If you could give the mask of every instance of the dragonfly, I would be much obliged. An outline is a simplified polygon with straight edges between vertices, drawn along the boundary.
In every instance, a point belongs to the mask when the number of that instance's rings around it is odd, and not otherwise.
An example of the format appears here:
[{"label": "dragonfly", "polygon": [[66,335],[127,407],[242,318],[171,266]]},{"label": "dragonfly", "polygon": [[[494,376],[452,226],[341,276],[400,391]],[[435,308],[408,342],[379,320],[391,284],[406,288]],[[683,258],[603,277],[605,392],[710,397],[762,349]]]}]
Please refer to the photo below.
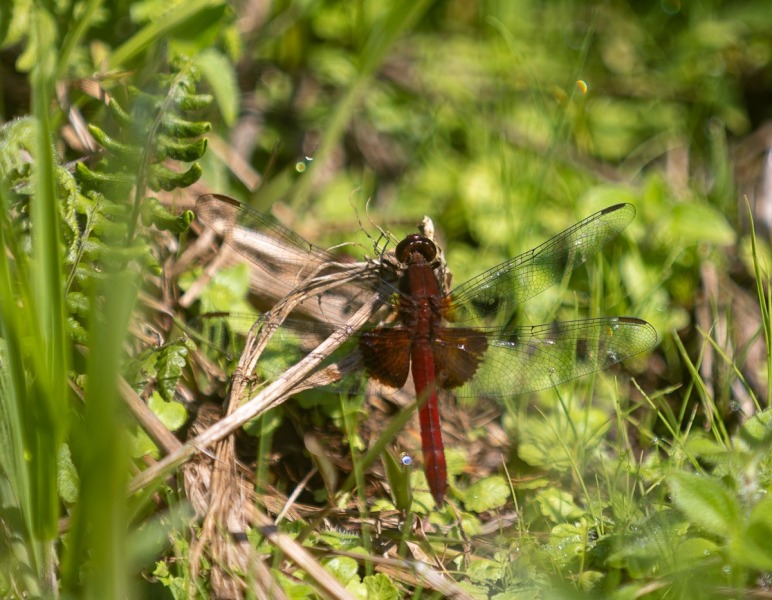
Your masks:
[{"label": "dragonfly", "polygon": [[[626,203],[613,205],[591,215],[533,249],[493,267],[449,290],[450,279],[439,248],[427,232],[411,233],[377,259],[353,265],[308,242],[270,216],[253,210],[226,195],[208,194],[197,199],[196,212],[199,219],[266,274],[273,296],[282,297],[306,289],[308,298],[295,310],[306,317],[286,319],[277,330],[302,340],[321,339],[344,326],[346,318],[375,295],[379,309],[370,323],[355,334],[355,361],[369,378],[387,389],[401,390],[411,377],[418,403],[423,467],[435,504],[442,507],[448,490],[447,471],[441,428],[438,395],[448,392],[460,397],[511,397],[544,389],[598,371],[652,348],[658,339],[655,329],[646,321],[628,316],[592,318],[535,325],[512,325],[517,306],[562,280],[628,226],[635,214],[635,207]],[[314,293],[315,284],[342,275],[340,286]]]}]

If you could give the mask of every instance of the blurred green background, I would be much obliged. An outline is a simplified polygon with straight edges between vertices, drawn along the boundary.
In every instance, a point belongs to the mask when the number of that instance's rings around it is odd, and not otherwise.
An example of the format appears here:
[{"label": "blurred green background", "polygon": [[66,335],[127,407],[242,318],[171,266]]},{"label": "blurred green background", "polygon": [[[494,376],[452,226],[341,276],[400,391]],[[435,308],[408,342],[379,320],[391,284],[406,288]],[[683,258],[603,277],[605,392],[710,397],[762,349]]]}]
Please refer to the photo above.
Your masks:
[{"label": "blurred green background", "polygon": [[[225,193],[273,214],[318,246],[355,240],[369,257],[381,228],[399,238],[427,214],[433,219],[456,283],[540,243],[600,208],[621,202],[634,203],[638,216],[623,234],[564,287],[544,293],[523,307],[523,323],[606,315],[631,315],[653,323],[661,340],[653,352],[630,361],[617,380],[605,377],[508,404],[496,425],[505,438],[494,443],[492,429],[451,409],[453,496],[463,510],[419,511],[431,533],[429,542],[394,527],[411,559],[442,564],[465,593],[479,597],[749,597],[769,594],[772,553],[769,544],[770,427],[769,231],[772,224],[772,5],[767,1],[684,1],[252,0],[7,1],[0,9],[0,162],[5,260],[0,265],[3,347],[3,561],[2,594],[86,597],[225,595],[219,564],[235,582],[244,573],[209,546],[202,577],[190,574],[190,534],[180,513],[191,491],[161,484],[127,503],[122,492],[129,478],[159,455],[157,447],[127,415],[112,381],[138,367],[166,338],[146,331],[169,313],[184,318],[177,281],[188,291],[204,266],[183,263],[190,238],[138,221],[146,191],[142,161],[121,164],[87,124],[125,135],[104,105],[105,92],[128,106],[139,90],[183,88],[213,97],[207,109],[197,105],[194,120],[211,123],[206,153],[196,161],[202,177],[153,193],[174,216],[191,207],[200,193]],[[139,190],[107,198],[126,207],[124,249],[147,253],[132,282],[109,279],[110,261],[95,253],[80,200],[87,195],[74,163],[129,176]],[[340,518],[358,536],[353,543],[303,519],[280,525],[324,556],[324,568],[357,597],[421,595],[408,576],[375,574],[372,562],[331,555],[349,549],[371,557],[380,539]],[[287,552],[255,533],[254,544],[274,568],[270,575],[288,596],[307,597],[323,577],[279,566]],[[149,403],[169,429],[178,429],[213,392],[192,386],[169,402],[153,395]],[[211,297],[243,306],[247,274],[228,271]],[[174,373],[172,386],[197,364],[182,346],[157,370]],[[332,420],[357,444],[342,407]],[[351,501],[365,517],[374,501],[361,495]],[[161,162],[164,157],[148,142],[144,157]],[[271,480],[287,494],[297,479]],[[92,299],[75,307],[73,290]],[[146,246],[133,245],[135,231],[143,231]],[[497,449],[483,460],[479,449],[487,444]],[[451,593],[423,579],[438,595]],[[355,408],[361,427],[368,415]]]}]

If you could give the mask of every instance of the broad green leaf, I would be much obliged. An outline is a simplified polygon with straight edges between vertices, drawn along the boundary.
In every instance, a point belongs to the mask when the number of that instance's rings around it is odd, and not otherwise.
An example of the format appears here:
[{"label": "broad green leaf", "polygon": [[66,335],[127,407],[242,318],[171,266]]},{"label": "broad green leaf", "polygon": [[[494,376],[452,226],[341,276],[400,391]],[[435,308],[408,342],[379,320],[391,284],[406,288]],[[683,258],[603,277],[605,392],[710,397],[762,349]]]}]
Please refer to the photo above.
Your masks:
[{"label": "broad green leaf", "polygon": [[395,600],[400,597],[399,590],[389,578],[384,574],[378,573],[374,575],[366,576],[363,581],[367,591],[367,596],[368,600]]},{"label": "broad green leaf", "polygon": [[555,471],[565,471],[572,468],[573,461],[576,457],[571,455],[578,452],[580,447],[583,453],[589,452],[603,440],[610,424],[608,417],[603,411],[595,409],[584,411],[572,409],[569,414],[572,427],[562,424],[558,427],[557,415],[546,415],[546,417],[531,417],[519,420],[515,423],[520,441],[518,452],[521,459],[533,466],[546,468]]},{"label": "broad green leaf", "polygon": [[660,233],[666,235],[669,240],[678,240],[678,244],[701,243],[707,243],[719,245],[730,245],[735,243],[736,234],[723,213],[708,205],[697,202],[692,202],[688,204],[677,204],[672,208],[662,224]]},{"label": "broad green leaf", "polygon": [[464,493],[464,504],[467,510],[478,513],[502,507],[508,501],[510,494],[510,488],[505,479],[500,476],[492,476],[479,481],[470,486]]},{"label": "broad green leaf", "polygon": [[726,488],[717,481],[708,477],[683,472],[671,474],[669,481],[674,503],[691,522],[708,532],[723,537],[728,537],[737,529],[739,522],[739,509],[736,498],[730,494]]},{"label": "broad green leaf", "polygon": [[187,411],[181,403],[174,401],[165,401],[158,392],[154,392],[151,396],[148,402],[148,406],[169,431],[175,431],[184,425],[187,419]]},{"label": "broad green leaf", "polygon": [[504,565],[498,562],[488,559],[483,559],[472,560],[466,572],[467,577],[473,582],[479,583],[483,583],[487,581],[496,581],[502,578],[505,573]]},{"label": "broad green leaf", "polygon": [[653,512],[651,516],[641,522],[631,524],[627,532],[616,538],[613,551],[606,561],[610,565],[627,569],[635,578],[652,576],[656,574],[661,575],[674,571],[677,567],[673,540],[684,539],[689,528],[679,511],[664,509]]},{"label": "broad green leaf", "polygon": [[702,434],[698,433],[689,437],[685,447],[686,452],[694,457],[707,458],[715,457],[723,455],[727,453],[727,448],[719,444],[713,438],[709,438]]},{"label": "broad green leaf", "polygon": [[298,577],[291,577],[287,575],[279,570],[274,570],[272,573],[273,577],[280,583],[281,589],[288,598],[298,600],[311,598],[315,596],[315,588]]},{"label": "broad green leaf", "polygon": [[554,522],[560,523],[581,517],[586,513],[575,504],[573,498],[569,492],[554,488],[550,488],[538,492],[536,496],[536,502],[542,515]]},{"label": "broad green leaf", "polygon": [[[410,473],[411,485],[413,492],[413,501],[412,510],[419,514],[423,514],[442,507],[436,507],[432,496],[429,490],[428,484],[423,470],[415,469]],[[432,517],[438,513],[433,512]]]},{"label": "broad green leaf", "polygon": [[161,348],[157,354],[156,364],[158,392],[165,401],[169,402],[173,401],[177,384],[187,363],[187,358],[189,349],[186,344],[187,340],[185,341],[169,344]]},{"label": "broad green leaf", "polygon": [[720,546],[713,541],[700,537],[686,539],[678,544],[675,554],[678,558],[679,564],[683,567],[695,565],[706,560],[720,551]]},{"label": "broad green leaf", "polygon": [[[482,585],[476,585],[466,581],[461,581],[456,584],[459,589],[467,595],[465,597],[470,598],[473,600],[488,600],[491,598],[488,586]],[[515,598],[515,596],[506,596],[505,598]],[[528,596],[523,597],[528,599]]]},{"label": "broad green leaf", "polygon": [[767,571],[772,571],[772,497],[767,496],[754,507],[748,522],[740,534],[733,541],[731,548],[732,554],[738,562],[752,568]]},{"label": "broad green leaf", "polygon": [[134,458],[141,458],[146,456],[150,456],[157,459],[160,455],[159,449],[154,442],[142,428],[136,428],[129,432],[129,444],[130,448],[129,453]]},{"label": "broad green leaf", "polygon": [[446,448],[446,455],[447,471],[450,476],[456,475],[463,473],[468,464],[468,454],[463,448]]},{"label": "broad green leaf", "polygon": [[586,522],[583,518],[578,525],[564,523],[554,526],[551,532],[549,543],[546,548],[548,552],[558,564],[568,564],[572,561],[586,552],[588,546],[587,535],[587,526]]},{"label": "broad green leaf", "polygon": [[750,449],[762,448],[768,445],[772,439],[772,410],[766,410],[755,415],[750,419],[740,428],[738,437],[745,442]]},{"label": "broad green leaf", "polygon": [[[217,270],[212,279],[203,292],[200,299],[202,313],[217,312],[226,312],[246,314],[250,312],[251,306],[244,300],[249,290],[249,270],[247,264],[240,263],[231,267]],[[187,284],[183,286],[186,290],[195,280],[195,275],[185,280]]]},{"label": "broad green leaf", "polygon": [[361,537],[353,533],[343,532],[333,529],[329,530],[321,531],[318,535],[319,540],[332,549],[353,552],[361,547]]},{"label": "broad green leaf", "polygon": [[580,573],[577,580],[578,585],[583,591],[588,592],[592,590],[598,583],[602,581],[605,576],[605,573],[598,571],[585,571]]},{"label": "broad green leaf", "polygon": [[363,582],[356,580],[352,580],[345,586],[345,590],[355,598],[359,598],[362,600],[368,600],[368,593],[367,588]]},{"label": "broad green leaf", "polygon": [[345,586],[352,581],[359,581],[358,572],[358,562],[352,558],[339,556],[322,561],[325,569],[329,572],[341,583]]}]

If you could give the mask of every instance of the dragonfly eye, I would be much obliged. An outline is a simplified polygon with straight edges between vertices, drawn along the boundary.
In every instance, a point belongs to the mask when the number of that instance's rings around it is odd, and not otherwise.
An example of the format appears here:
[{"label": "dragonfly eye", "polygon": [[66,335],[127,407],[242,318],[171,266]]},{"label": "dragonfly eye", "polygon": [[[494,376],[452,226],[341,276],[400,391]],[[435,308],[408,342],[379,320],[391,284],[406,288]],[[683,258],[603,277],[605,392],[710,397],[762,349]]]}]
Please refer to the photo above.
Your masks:
[{"label": "dragonfly eye", "polygon": [[407,263],[412,253],[419,253],[428,263],[434,260],[437,255],[437,249],[435,244],[429,239],[419,234],[410,234],[397,245],[395,252],[397,258],[402,264]]}]

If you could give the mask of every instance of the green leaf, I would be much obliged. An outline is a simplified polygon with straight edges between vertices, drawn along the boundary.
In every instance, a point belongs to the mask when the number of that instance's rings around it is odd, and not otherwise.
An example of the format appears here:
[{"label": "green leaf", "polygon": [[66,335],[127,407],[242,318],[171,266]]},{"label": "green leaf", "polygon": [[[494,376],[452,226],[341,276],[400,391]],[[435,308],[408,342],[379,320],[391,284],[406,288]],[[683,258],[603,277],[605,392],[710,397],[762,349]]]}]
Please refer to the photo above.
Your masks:
[{"label": "green leaf", "polygon": [[578,584],[581,589],[586,592],[592,591],[597,584],[602,581],[605,576],[604,572],[596,571],[585,571],[579,574],[577,581]]},{"label": "green leaf", "polygon": [[182,342],[168,344],[160,349],[157,355],[156,363],[158,391],[163,399],[168,402],[173,400],[177,384],[187,363],[188,347]]},{"label": "green leaf", "polygon": [[683,566],[691,566],[699,564],[720,551],[720,546],[713,541],[700,537],[688,538],[677,545],[675,555],[677,556],[679,564]]},{"label": "green leaf", "polygon": [[203,76],[210,85],[226,126],[231,126],[235,121],[239,111],[238,101],[241,96],[236,80],[236,76],[232,62],[215,49],[211,48],[201,52],[195,59],[195,64],[200,70]]},{"label": "green leaf", "polygon": [[737,530],[739,523],[739,508],[736,500],[721,483],[708,477],[687,473],[675,473],[669,477],[669,485],[675,506],[694,524],[713,534],[723,537],[727,537]]},{"label": "green leaf", "polygon": [[411,471],[410,476],[411,482],[411,486],[413,490],[413,500],[412,511],[420,514],[429,513],[432,509],[438,510],[442,507],[436,507],[432,496],[429,490],[428,484],[424,471],[415,469]]},{"label": "green leaf", "polygon": [[116,122],[120,126],[124,128],[130,128],[133,123],[132,117],[126,112],[115,98],[111,96],[107,105],[109,114]]},{"label": "green leaf", "polygon": [[533,466],[546,468],[555,471],[565,471],[572,468],[579,448],[588,453],[603,441],[610,425],[608,417],[603,411],[596,409],[583,410],[571,409],[568,419],[573,423],[571,427],[556,427],[556,422],[549,414],[545,417],[530,417],[519,419],[515,425],[520,441],[518,448],[518,454],[522,460]]},{"label": "green leaf", "polygon": [[[246,314],[250,313],[251,306],[245,300],[249,290],[249,267],[244,263],[239,263],[231,267],[218,269],[207,286],[201,293],[200,300],[202,313],[225,312]],[[196,279],[195,273],[193,276],[181,283],[186,290]]]},{"label": "green leaf", "polygon": [[158,392],[154,392],[151,396],[148,402],[148,406],[169,431],[174,431],[183,426],[187,419],[187,411],[181,403],[174,401],[165,401]]},{"label": "green leaf", "polygon": [[753,510],[747,524],[733,541],[731,548],[732,554],[738,562],[752,568],[767,571],[772,571],[772,497],[767,496],[758,503]]},{"label": "green leaf", "polygon": [[326,570],[332,574],[337,580],[345,586],[352,581],[359,581],[358,572],[358,562],[352,558],[339,556],[324,560],[323,564]]},{"label": "green leaf", "polygon": [[207,121],[190,121],[172,113],[166,113],[162,116],[161,127],[161,131],[172,137],[181,138],[193,138],[201,136],[211,130],[211,124]]},{"label": "green leaf", "polygon": [[213,6],[210,0],[192,0],[184,3],[170,3],[168,10],[164,11],[163,18],[154,19],[125,40],[122,45],[115,49],[110,56],[110,68],[117,68],[125,65],[147,50],[147,48],[162,39],[173,39],[179,36],[183,36],[188,31],[202,31],[208,26],[217,26],[227,11],[225,3]]},{"label": "green leaf", "polygon": [[727,220],[723,213],[708,205],[695,202],[691,202],[687,204],[676,204],[670,211],[660,230],[670,239],[677,240],[681,244],[709,243],[719,245],[731,245],[735,243],[736,233]]},{"label": "green leaf", "polygon": [[107,135],[102,129],[95,125],[89,124],[88,129],[97,142],[106,150],[117,157],[124,164],[128,162],[133,170],[141,159],[141,150],[137,147],[123,143]]},{"label": "green leaf", "polygon": [[185,94],[179,98],[178,103],[179,108],[185,111],[197,111],[206,108],[212,101],[212,96],[208,94]]},{"label": "green leaf", "polygon": [[378,573],[374,575],[366,576],[363,580],[367,593],[368,600],[395,600],[400,597],[399,590],[389,578],[384,574]]},{"label": "green leaf", "polygon": [[106,174],[97,172],[90,169],[82,162],[77,162],[75,166],[75,175],[78,182],[84,189],[96,191],[108,197],[114,198],[127,197],[130,190],[135,181],[134,174],[128,174],[114,173]]},{"label": "green leaf", "polygon": [[190,162],[197,160],[202,157],[206,150],[207,146],[207,139],[203,138],[192,141],[178,141],[165,135],[158,135],[156,142],[158,158],[161,159],[168,157],[179,161]]},{"label": "green leaf", "polygon": [[367,600],[369,599],[367,588],[364,583],[356,580],[351,580],[345,587],[345,589],[352,597],[361,599],[362,600]]},{"label": "green leaf", "polygon": [[276,569],[272,574],[279,584],[282,592],[291,600],[298,599],[305,599],[315,597],[316,588],[296,577],[291,577]]},{"label": "green leaf", "polygon": [[581,519],[578,525],[564,523],[553,526],[550,536],[550,541],[546,548],[548,552],[558,564],[568,564],[585,553],[588,549],[587,532],[587,524],[585,520]]},{"label": "green leaf", "polygon": [[675,563],[674,552],[663,552],[663,548],[671,548],[674,540],[684,539],[689,527],[678,510],[663,509],[652,513],[648,518],[640,522],[632,523],[629,527],[629,533],[616,537],[612,554],[608,557],[608,564],[626,569],[636,578],[671,573],[679,567]]},{"label": "green leaf", "polygon": [[153,225],[160,230],[166,230],[176,234],[186,232],[195,216],[192,211],[187,210],[176,216],[171,214],[166,207],[161,204],[156,198],[148,197],[142,204],[141,211],[143,224],[147,226]]},{"label": "green leaf", "polygon": [[150,169],[150,173],[148,179],[148,185],[154,190],[160,190],[171,191],[178,188],[188,187],[197,181],[202,175],[202,168],[197,163],[193,163],[187,171],[178,172],[170,169],[160,164],[153,164]]},{"label": "green leaf", "polygon": [[570,493],[565,491],[554,488],[539,491],[536,496],[536,502],[542,515],[554,522],[560,523],[581,517],[586,513],[574,503],[573,498]]},{"label": "green leaf", "polygon": [[150,456],[156,458],[160,457],[159,449],[155,443],[142,428],[135,428],[129,432],[130,455],[134,458],[141,458],[146,456]]},{"label": "green leaf", "polygon": [[57,483],[61,499],[68,504],[73,504],[77,501],[79,493],[80,481],[76,468],[73,462],[69,446],[64,444],[60,447],[57,459]]},{"label": "green leaf", "polygon": [[762,449],[769,445],[772,440],[772,410],[769,409],[756,414],[745,423],[739,430],[738,437],[745,442],[750,449]]},{"label": "green leaf", "polygon": [[466,573],[467,577],[473,582],[480,583],[498,581],[505,575],[504,565],[499,562],[484,558],[471,561]]},{"label": "green leaf", "polygon": [[412,501],[412,489],[410,485],[410,477],[411,467],[403,464],[388,447],[381,455],[382,461],[385,468],[387,480],[392,491],[395,507],[400,510],[408,510]]},{"label": "green leaf", "polygon": [[510,494],[510,488],[505,479],[500,476],[494,476],[483,479],[477,482],[468,488],[464,493],[464,504],[467,510],[478,513],[502,507],[508,501]]},{"label": "green leaf", "polygon": [[37,121],[32,117],[24,117],[15,119],[2,125],[0,129],[0,178],[6,185],[15,183],[20,179],[28,177],[30,170],[30,157],[34,152],[34,141],[37,130]]}]

